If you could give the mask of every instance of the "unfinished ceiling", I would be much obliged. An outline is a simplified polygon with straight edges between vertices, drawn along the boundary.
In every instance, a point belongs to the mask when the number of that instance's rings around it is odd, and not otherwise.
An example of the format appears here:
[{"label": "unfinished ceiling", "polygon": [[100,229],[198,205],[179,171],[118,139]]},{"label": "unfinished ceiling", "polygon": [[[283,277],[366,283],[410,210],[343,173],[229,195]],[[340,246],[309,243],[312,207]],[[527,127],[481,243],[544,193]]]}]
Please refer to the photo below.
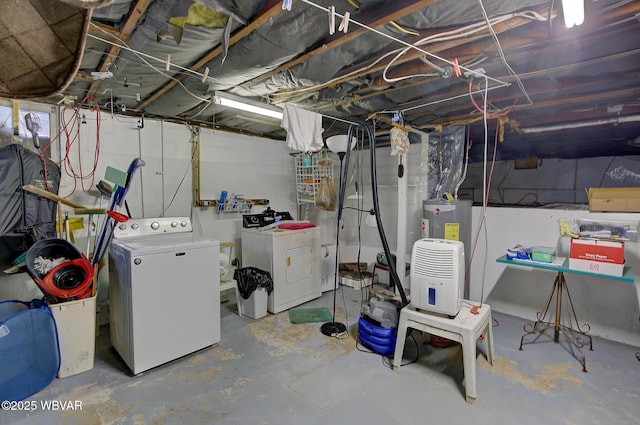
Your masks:
[{"label": "unfinished ceiling", "polygon": [[[640,1],[585,0],[585,22],[568,30],[564,25],[561,1],[521,0],[389,0],[276,0],[115,0],[109,5],[93,9],[79,72],[63,93],[50,97],[47,102],[72,101],[93,104],[93,100],[108,112],[164,118],[281,139],[286,136],[278,120],[222,107],[212,102],[215,91],[222,91],[281,107],[288,103],[323,115],[324,136],[347,132],[346,122],[375,121],[383,144],[394,112],[401,111],[406,126],[426,132],[451,123],[467,124],[472,142],[471,161],[483,158],[485,127],[481,110],[485,105],[489,113],[486,136],[492,145],[499,127],[498,158],[571,158],[640,154]],[[328,7],[336,6],[335,34],[330,34]],[[351,15],[347,29],[338,30],[346,11]]]}]

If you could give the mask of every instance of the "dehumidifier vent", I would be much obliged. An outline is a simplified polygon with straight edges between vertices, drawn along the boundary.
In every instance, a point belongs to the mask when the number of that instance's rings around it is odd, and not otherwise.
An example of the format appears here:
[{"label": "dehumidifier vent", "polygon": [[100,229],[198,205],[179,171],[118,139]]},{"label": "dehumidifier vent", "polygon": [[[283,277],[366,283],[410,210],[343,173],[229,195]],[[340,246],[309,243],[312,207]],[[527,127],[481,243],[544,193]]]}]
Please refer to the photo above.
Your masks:
[{"label": "dehumidifier vent", "polygon": [[459,312],[464,289],[464,247],[463,242],[431,238],[425,238],[415,242],[413,249],[411,263],[411,304],[418,309],[454,316]]},{"label": "dehumidifier vent", "polygon": [[451,279],[455,277],[454,262],[454,251],[447,249],[434,249],[434,246],[421,244],[416,246],[414,255],[415,259],[415,269],[412,267],[419,275],[436,278]]}]

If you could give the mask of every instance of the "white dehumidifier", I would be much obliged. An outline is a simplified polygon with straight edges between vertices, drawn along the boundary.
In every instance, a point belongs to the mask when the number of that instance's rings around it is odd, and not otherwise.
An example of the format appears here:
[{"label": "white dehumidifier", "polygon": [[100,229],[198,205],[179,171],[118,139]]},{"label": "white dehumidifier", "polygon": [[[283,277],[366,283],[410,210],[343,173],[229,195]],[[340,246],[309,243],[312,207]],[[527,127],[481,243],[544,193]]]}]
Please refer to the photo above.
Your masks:
[{"label": "white dehumidifier", "polygon": [[464,276],[465,265],[464,244],[460,241],[430,238],[424,238],[415,242],[412,251],[410,280],[411,288],[411,303],[416,309],[453,316],[457,315],[461,307],[465,281]]}]

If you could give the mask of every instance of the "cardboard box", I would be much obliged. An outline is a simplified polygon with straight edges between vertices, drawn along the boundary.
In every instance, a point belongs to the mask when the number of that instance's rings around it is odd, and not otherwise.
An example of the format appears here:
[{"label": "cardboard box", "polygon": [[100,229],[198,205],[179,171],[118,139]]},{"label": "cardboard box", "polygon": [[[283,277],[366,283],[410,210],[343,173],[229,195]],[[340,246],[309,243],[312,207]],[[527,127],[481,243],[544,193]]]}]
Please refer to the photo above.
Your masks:
[{"label": "cardboard box", "polygon": [[368,272],[363,272],[359,273],[356,271],[348,271],[344,272],[340,272],[339,277],[339,283],[343,285],[351,287],[355,290],[359,290],[366,286],[370,286],[372,281],[372,273]]},{"label": "cardboard box", "polygon": [[360,271],[364,272],[368,269],[368,264],[364,262],[356,263],[358,262],[347,262],[343,263],[339,263],[339,272],[356,272]]},{"label": "cardboard box", "polygon": [[573,258],[569,258],[569,268],[575,270],[599,274],[622,277],[624,273],[624,264],[618,264],[594,261]]},{"label": "cardboard box", "polygon": [[624,264],[624,243],[620,242],[583,239],[571,239],[570,258],[584,260],[615,264]]},{"label": "cardboard box", "polygon": [[589,211],[616,212],[640,212],[640,188],[635,187],[633,188],[589,188],[588,194],[589,200]]}]

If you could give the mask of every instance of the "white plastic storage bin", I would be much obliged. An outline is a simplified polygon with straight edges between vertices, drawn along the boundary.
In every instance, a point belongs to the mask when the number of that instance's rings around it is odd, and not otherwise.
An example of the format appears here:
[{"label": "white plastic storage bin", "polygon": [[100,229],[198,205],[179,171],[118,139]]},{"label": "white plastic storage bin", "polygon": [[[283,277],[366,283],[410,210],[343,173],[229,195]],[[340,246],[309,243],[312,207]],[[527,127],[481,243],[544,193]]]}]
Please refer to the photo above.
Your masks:
[{"label": "white plastic storage bin", "polygon": [[55,304],[49,306],[56,323],[58,334],[61,362],[57,378],[63,378],[93,369],[95,350],[96,310],[96,297],[94,297]]},{"label": "white plastic storage bin", "polygon": [[267,312],[268,297],[267,290],[262,287],[257,287],[251,294],[247,300],[238,296],[239,310],[242,315],[255,319],[258,319],[266,316]]}]

